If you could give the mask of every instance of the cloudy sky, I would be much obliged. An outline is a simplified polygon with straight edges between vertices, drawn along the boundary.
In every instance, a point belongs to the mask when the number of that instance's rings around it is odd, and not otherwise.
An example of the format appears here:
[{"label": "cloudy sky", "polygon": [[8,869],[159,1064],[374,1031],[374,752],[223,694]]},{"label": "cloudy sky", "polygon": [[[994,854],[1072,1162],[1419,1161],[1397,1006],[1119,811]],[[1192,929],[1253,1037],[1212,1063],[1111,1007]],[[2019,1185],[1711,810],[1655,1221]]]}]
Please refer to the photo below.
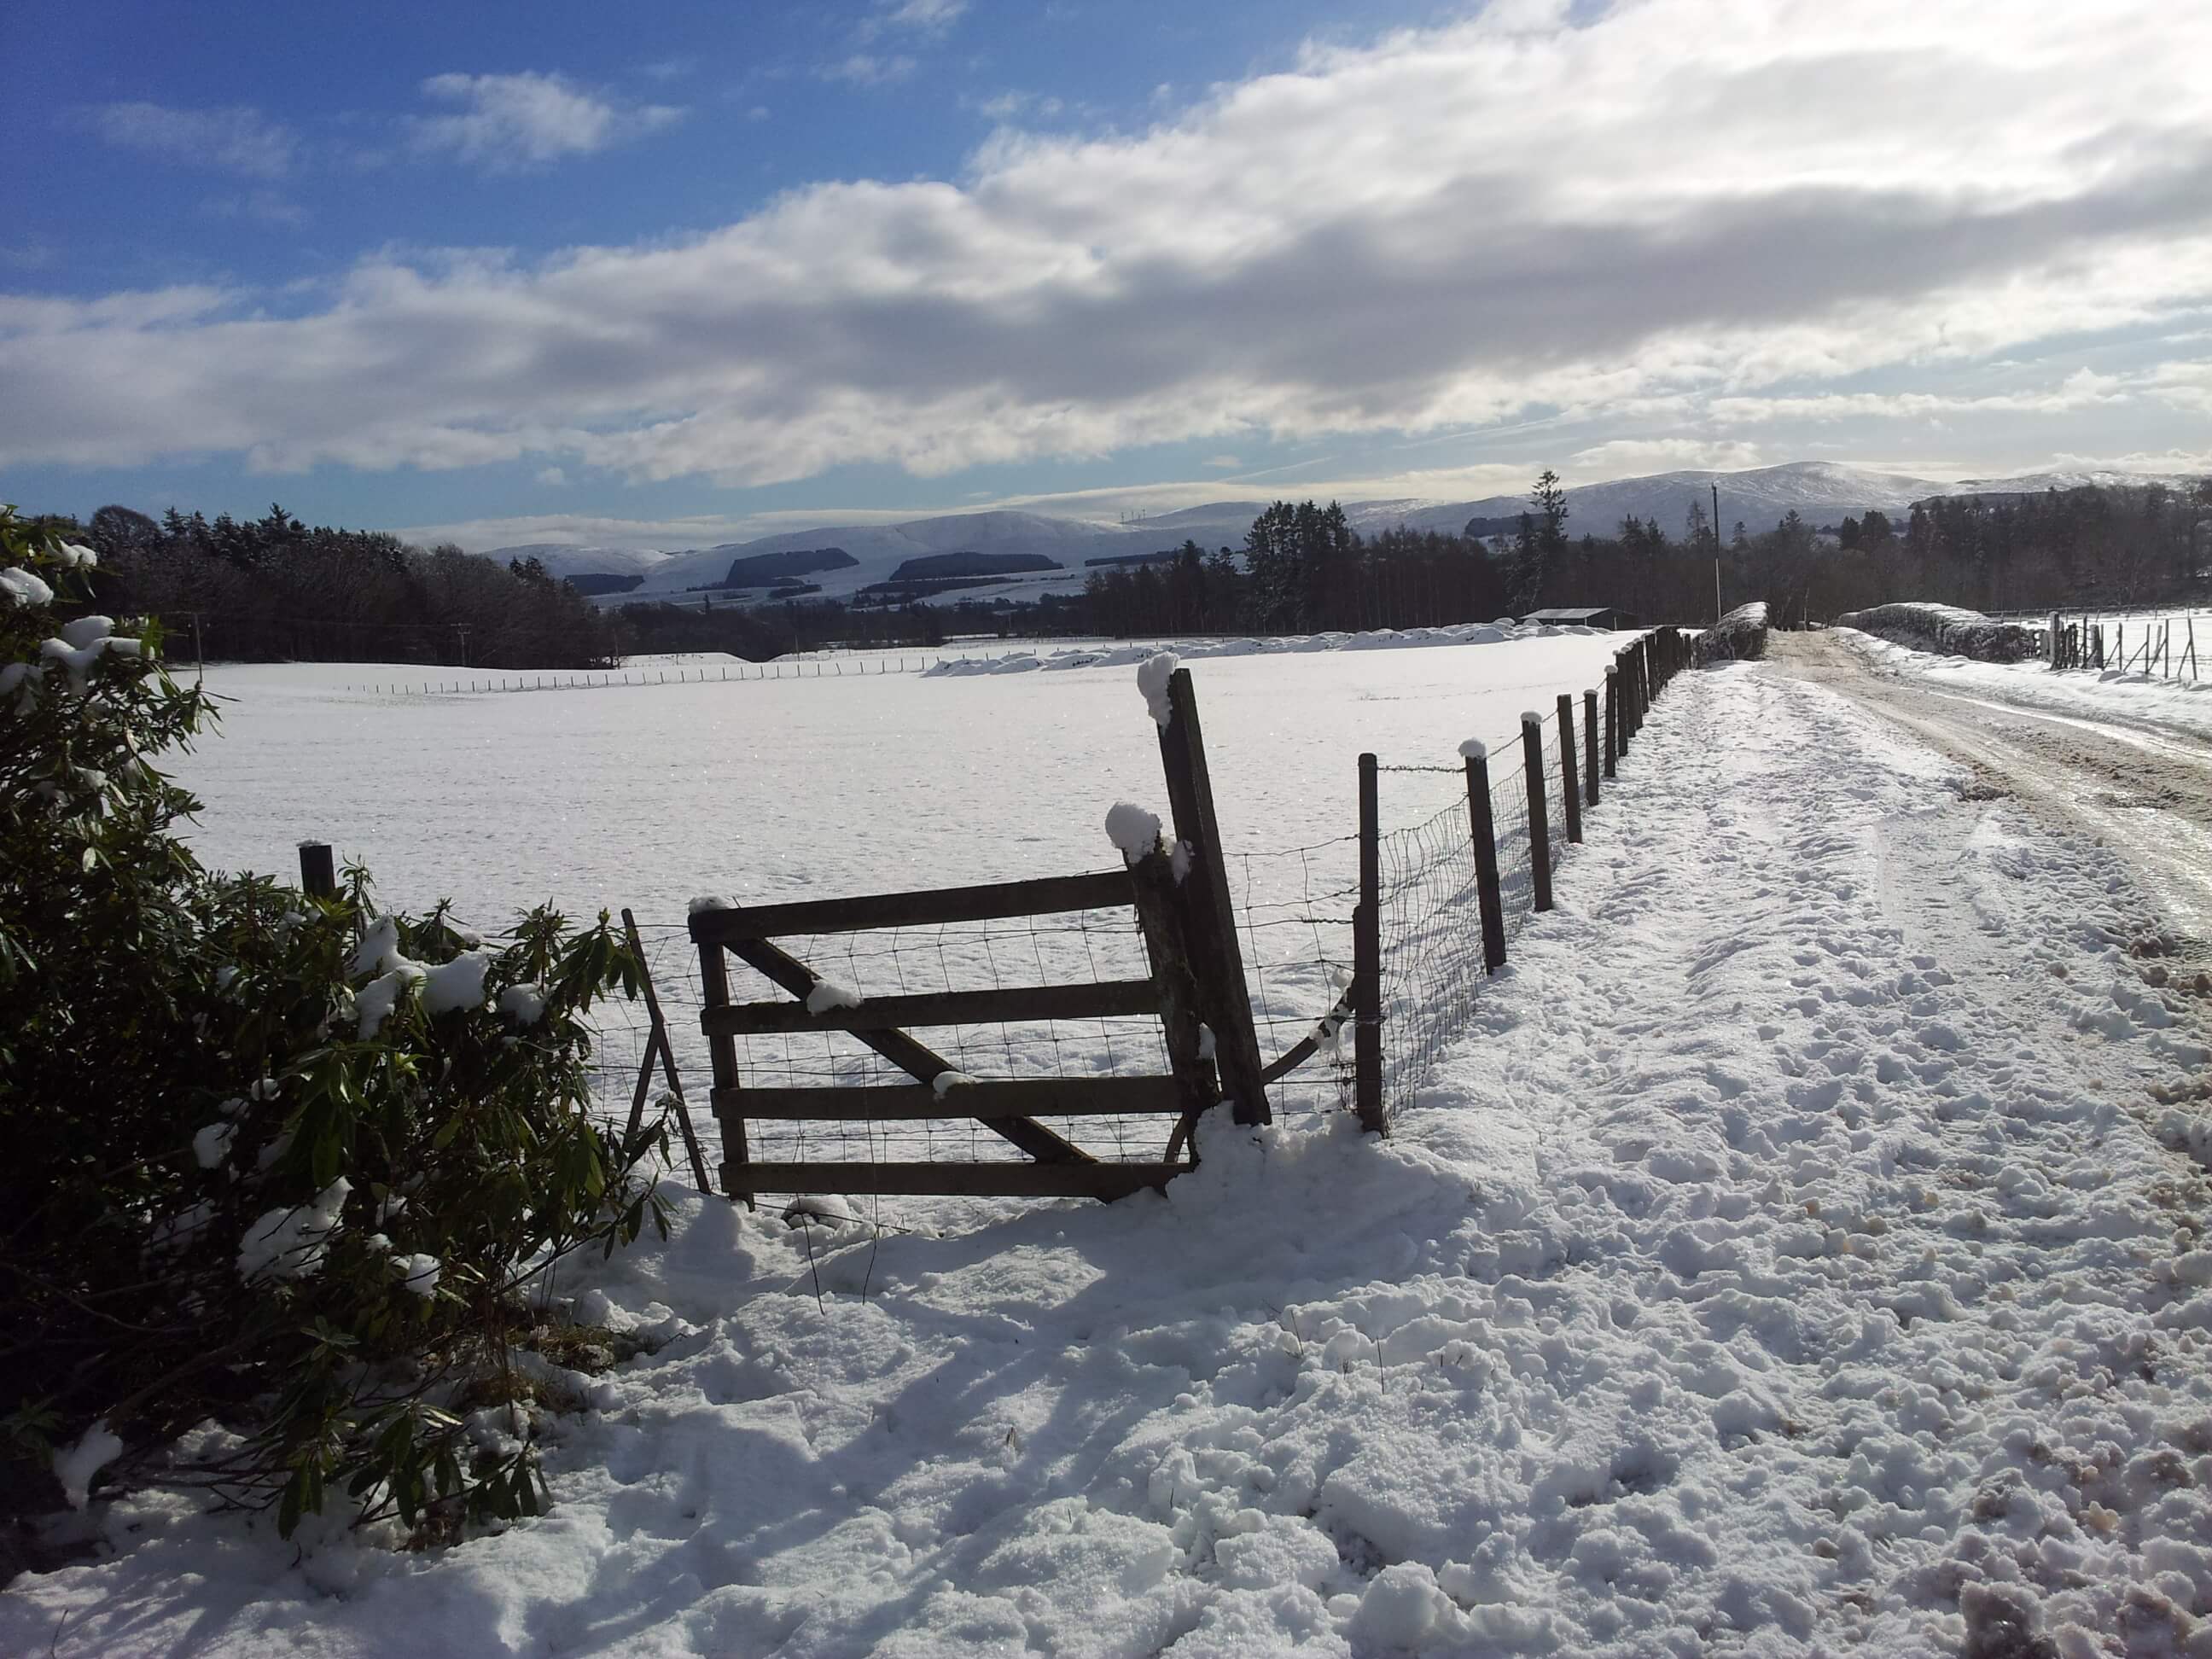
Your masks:
[{"label": "cloudy sky", "polygon": [[2212,6],[2096,0],[1510,0],[1470,6],[1265,0],[866,0],[848,4],[614,7],[596,0],[321,6],[233,0],[12,0],[0,13],[0,58],[37,99],[13,104],[0,218],[0,497],[82,514],[105,501],[258,513],[273,497],[307,519],[458,536],[473,546],[546,538],[681,544],[815,521],[1019,503],[1092,514],[1280,493],[1464,499],[1520,488],[1546,464],[1576,483],[1670,468],[1826,459],[1948,478],[2057,466],[2212,469]]}]

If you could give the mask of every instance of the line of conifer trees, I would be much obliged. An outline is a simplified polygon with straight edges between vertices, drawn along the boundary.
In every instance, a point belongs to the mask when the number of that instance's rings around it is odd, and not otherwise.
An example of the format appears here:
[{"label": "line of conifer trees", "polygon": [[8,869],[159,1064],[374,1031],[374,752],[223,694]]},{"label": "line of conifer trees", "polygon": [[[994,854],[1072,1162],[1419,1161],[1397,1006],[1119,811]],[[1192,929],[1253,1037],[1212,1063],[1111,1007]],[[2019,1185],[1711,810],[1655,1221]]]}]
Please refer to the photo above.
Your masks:
[{"label": "line of conifer trees", "polygon": [[1687,495],[1680,528],[1632,515],[1601,532],[1572,533],[1564,489],[1547,470],[1511,530],[1484,535],[1477,520],[1460,533],[1391,528],[1365,538],[1352,531],[1339,504],[1274,502],[1255,520],[1241,554],[1188,542],[1152,562],[1097,570],[1087,580],[1079,616],[1057,615],[1052,624],[1114,635],[1187,632],[1300,632],[1447,625],[1558,607],[1610,607],[1641,621],[1692,621],[1715,614],[1717,562],[1721,602],[1766,598],[1779,620],[1818,620],[1893,599],[1929,600],[1987,611],[2179,604],[2212,594],[2212,479],[2191,487],[2090,485],[2036,494],[1941,496],[1915,504],[1900,523],[1879,509],[1820,526],[1792,508],[1768,529],[1717,534],[1699,495]]},{"label": "line of conifer trees", "polygon": [[498,668],[599,666],[614,660],[622,646],[615,624],[532,559],[504,564],[446,544],[422,550],[386,533],[306,526],[276,505],[259,520],[167,513],[160,521],[125,507],[110,505],[97,511],[80,533],[100,555],[96,601],[117,615],[157,615],[167,631],[170,659],[344,660],[458,663]]}]

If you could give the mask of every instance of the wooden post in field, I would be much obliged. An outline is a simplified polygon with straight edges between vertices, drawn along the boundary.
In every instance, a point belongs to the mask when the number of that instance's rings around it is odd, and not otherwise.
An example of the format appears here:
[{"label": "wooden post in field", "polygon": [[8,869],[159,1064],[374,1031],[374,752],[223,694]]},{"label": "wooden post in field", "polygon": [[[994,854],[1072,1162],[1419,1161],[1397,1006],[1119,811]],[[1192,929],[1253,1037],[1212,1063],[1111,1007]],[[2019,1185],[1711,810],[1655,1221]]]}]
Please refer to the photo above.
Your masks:
[{"label": "wooden post in field", "polygon": [[1465,763],[1471,830],[1486,972],[1495,974],[1506,962],[1501,889],[1486,747],[1472,740],[1461,747]]},{"label": "wooden post in field", "polygon": [[1600,765],[1598,750],[1600,738],[1597,695],[1595,690],[1587,690],[1583,693],[1585,787],[1588,807],[1595,808],[1601,804]]},{"label": "wooden post in field", "polygon": [[1169,680],[1170,721],[1159,730],[1159,744],[1176,838],[1190,846],[1194,858],[1181,890],[1189,913],[1187,935],[1207,1024],[1214,1033],[1222,1086],[1233,1103],[1234,1120],[1238,1125],[1263,1125],[1272,1121],[1222,846],[1191,676],[1188,668],[1177,668]]},{"label": "wooden post in field", "polygon": [[1620,672],[1617,663],[1605,669],[1604,687],[1604,739],[1603,771],[1605,778],[1611,779],[1616,775],[1616,762],[1621,748],[1619,702]]},{"label": "wooden post in field", "polygon": [[1570,843],[1578,844],[1583,841],[1577,779],[1577,760],[1572,695],[1563,692],[1557,696],[1564,806],[1567,835]]},{"label": "wooden post in field", "polygon": [[1364,1130],[1384,1133],[1388,1127],[1382,1099],[1379,828],[1376,757],[1364,752],[1358,758],[1359,870],[1361,898],[1355,917],[1354,944],[1355,1009],[1354,1081],[1357,1113]]},{"label": "wooden post in field", "polygon": [[1534,912],[1547,912],[1553,908],[1547,803],[1544,775],[1540,717],[1534,712],[1524,712],[1521,720]]},{"label": "wooden post in field", "polygon": [[301,876],[301,890],[311,897],[334,898],[337,892],[332,849],[329,844],[318,842],[301,842],[298,849]]},{"label": "wooden post in field", "polygon": [[2058,612],[2053,612],[2051,617],[2049,639],[2050,667],[2056,672],[2064,666],[2061,619]]}]

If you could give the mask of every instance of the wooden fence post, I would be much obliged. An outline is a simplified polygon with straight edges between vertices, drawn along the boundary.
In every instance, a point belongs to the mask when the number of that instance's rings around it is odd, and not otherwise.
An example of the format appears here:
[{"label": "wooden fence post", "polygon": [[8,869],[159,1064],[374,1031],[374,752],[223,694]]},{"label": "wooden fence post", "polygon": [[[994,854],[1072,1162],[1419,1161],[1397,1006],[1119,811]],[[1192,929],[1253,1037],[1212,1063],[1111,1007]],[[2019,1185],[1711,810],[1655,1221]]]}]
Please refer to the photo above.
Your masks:
[{"label": "wooden fence post", "polygon": [[298,848],[303,893],[319,899],[335,897],[337,891],[332,848],[325,842],[301,842]]},{"label": "wooden fence post", "polygon": [[1605,778],[1611,779],[1616,775],[1616,763],[1621,745],[1618,690],[1620,674],[1617,663],[1606,668],[1604,680],[1604,738],[1603,771]]},{"label": "wooden fence post", "polygon": [[1465,763],[1471,830],[1486,972],[1495,974],[1506,961],[1501,889],[1486,749],[1480,742],[1471,741],[1461,746]]},{"label": "wooden fence post", "polygon": [[[708,1032],[714,1115],[721,1133],[725,1160],[720,1171],[726,1196],[742,1200],[749,1210],[757,1209],[756,1195],[749,1190],[738,1190],[731,1185],[730,1170],[749,1162],[745,1127],[741,1111],[725,1112],[723,1102],[739,1089],[734,1034]],[[724,945],[714,943],[699,944],[703,1025],[707,1011],[730,1006],[730,985]]]},{"label": "wooden fence post", "polygon": [[1363,1130],[1388,1133],[1382,1095],[1379,826],[1376,757],[1364,752],[1358,758],[1359,866],[1361,900],[1355,915],[1354,945],[1355,1006],[1354,1080],[1357,1111]]},{"label": "wooden fence post", "polygon": [[1532,711],[1522,714],[1522,730],[1534,912],[1547,912],[1553,908],[1547,801],[1542,762],[1541,717]]},{"label": "wooden fence post", "polygon": [[1191,847],[1194,860],[1180,889],[1190,918],[1187,932],[1207,1024],[1214,1033],[1222,1085],[1233,1102],[1234,1121],[1240,1125],[1262,1125],[1273,1121],[1241,951],[1190,671],[1178,667],[1169,681],[1170,721],[1159,731],[1159,744],[1176,837]]},{"label": "wooden fence post", "polygon": [[1599,717],[1596,690],[1586,689],[1583,695],[1583,739],[1586,805],[1594,809],[1601,804],[1600,763],[1598,752],[1599,738]]},{"label": "wooden fence post", "polygon": [[1157,847],[1129,863],[1138,920],[1158,992],[1161,1018],[1172,1073],[1185,1108],[1169,1143],[1165,1161],[1174,1163],[1184,1145],[1192,1143],[1199,1117],[1221,1098],[1215,1065],[1202,1054],[1202,1019],[1197,980],[1191,965],[1184,908],[1177,901],[1171,859],[1164,848]]},{"label": "wooden fence post", "polygon": [[1577,782],[1577,760],[1572,695],[1562,692],[1557,696],[1557,711],[1559,722],[1564,807],[1569,842],[1578,845],[1583,840]]}]

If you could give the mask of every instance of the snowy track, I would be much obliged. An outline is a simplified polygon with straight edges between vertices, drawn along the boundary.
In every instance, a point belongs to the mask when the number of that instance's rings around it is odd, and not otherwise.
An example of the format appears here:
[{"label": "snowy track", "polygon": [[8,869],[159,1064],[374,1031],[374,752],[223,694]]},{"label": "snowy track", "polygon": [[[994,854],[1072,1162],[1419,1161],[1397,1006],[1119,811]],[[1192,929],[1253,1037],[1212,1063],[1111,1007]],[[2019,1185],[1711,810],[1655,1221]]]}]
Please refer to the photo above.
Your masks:
[{"label": "snowy track", "polygon": [[1834,689],[1976,769],[1981,784],[2016,796],[2060,830],[2088,834],[2124,860],[2166,913],[2180,953],[2191,970],[2212,967],[2212,740],[2152,719],[2100,709],[2069,714],[1927,684],[1824,633],[1771,635],[1771,651],[1779,668]]},{"label": "snowy track", "polygon": [[0,1652],[280,1654],[1217,1655],[1942,1653],[2016,1604],[2069,1655],[2204,1652],[2212,1600],[2212,1277],[2203,1172],[2171,1149],[2205,1127],[2156,1103],[2197,1090],[2207,1056],[2195,1005],[2146,984],[2124,945],[2153,920],[2106,851],[2062,835],[1875,716],[1768,664],[1683,675],[1660,703],[1560,882],[1561,909],[1528,927],[1432,1089],[1383,1146],[1337,1123],[1255,1136],[1209,1124],[1201,1170],[1155,1196],[1108,1207],[910,1205],[812,1234],[694,1198],[671,1245],[620,1257],[578,1306],[588,1318],[655,1326],[665,1345],[585,1389],[600,1410],[548,1422],[554,1513],[447,1552],[411,1556],[324,1540],[296,1565],[291,1547],[158,1494],[115,1507],[116,1561],[18,1583],[0,1602]]}]

